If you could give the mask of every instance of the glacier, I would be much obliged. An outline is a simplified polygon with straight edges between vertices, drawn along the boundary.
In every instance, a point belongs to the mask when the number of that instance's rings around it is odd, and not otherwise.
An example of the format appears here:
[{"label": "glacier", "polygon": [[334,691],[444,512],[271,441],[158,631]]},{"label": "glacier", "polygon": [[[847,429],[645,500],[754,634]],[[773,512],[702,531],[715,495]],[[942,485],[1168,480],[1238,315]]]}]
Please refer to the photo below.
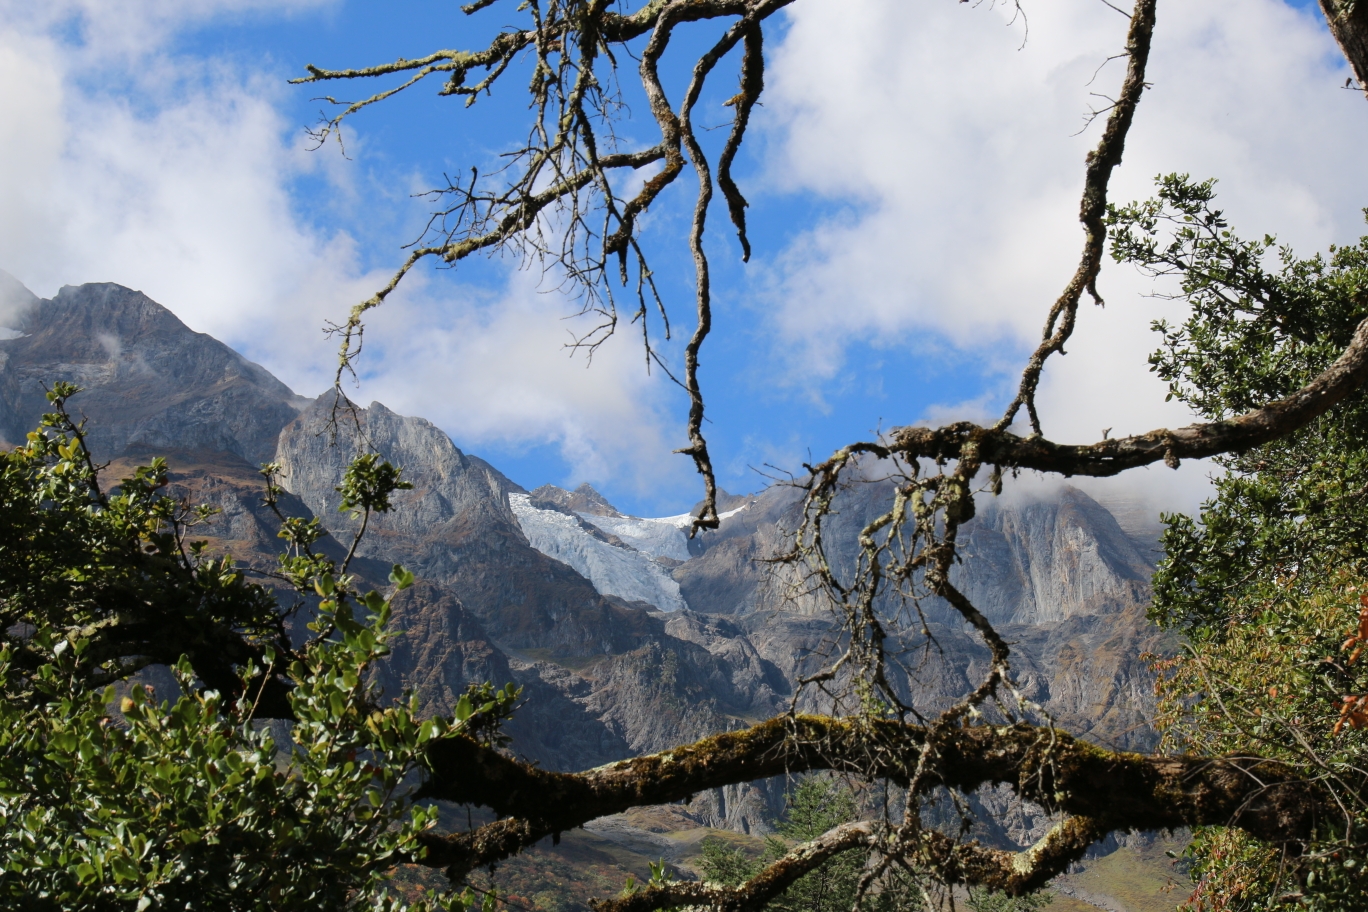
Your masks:
[{"label": "glacier", "polygon": [[[654,552],[643,549],[621,547],[602,541],[583,530],[574,516],[556,510],[542,509],[532,505],[529,494],[509,492],[509,504],[530,544],[538,551],[571,567],[588,579],[601,594],[616,596],[625,600],[645,602],[667,612],[688,608],[678,585],[652,558]],[[652,523],[677,536],[683,548],[682,560],[688,557],[687,540],[679,529],[659,523]],[[647,546],[651,546],[653,529],[636,536]],[[658,547],[673,548],[672,544],[661,536]],[[635,546],[637,541],[614,532],[619,538]],[[592,521],[607,531],[599,522],[607,517],[593,516]],[[635,520],[643,525],[652,521]]]},{"label": "glacier", "polygon": [[[655,557],[663,557],[686,562],[691,555],[688,549],[687,524],[682,526],[674,522],[675,516],[657,520],[623,516],[610,516],[581,512],[580,517],[605,532],[617,537],[642,553]],[[692,522],[692,515],[686,514],[688,524]]]},{"label": "glacier", "polygon": [[[688,546],[688,534],[696,517],[691,513],[659,518],[644,518],[583,512],[578,512],[580,517],[605,532],[613,535],[640,551],[655,557],[664,557],[685,562],[692,556]],[[747,504],[719,514],[719,520],[724,520],[741,512],[751,504]]]}]

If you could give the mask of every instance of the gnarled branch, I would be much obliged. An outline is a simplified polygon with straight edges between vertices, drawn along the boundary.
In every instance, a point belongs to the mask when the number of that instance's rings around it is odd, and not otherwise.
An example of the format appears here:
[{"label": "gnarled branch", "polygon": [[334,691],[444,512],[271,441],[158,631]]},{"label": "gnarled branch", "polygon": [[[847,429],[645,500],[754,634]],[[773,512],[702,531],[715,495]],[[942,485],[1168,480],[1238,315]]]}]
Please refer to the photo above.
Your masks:
[{"label": "gnarled branch", "polygon": [[1085,229],[1085,245],[1078,267],[1063,293],[1049,311],[1041,342],[1023,370],[1018,393],[996,426],[1003,429],[1012,423],[1022,405],[1026,406],[1033,434],[1041,434],[1041,426],[1035,403],[1035,394],[1045,362],[1053,354],[1061,351],[1074,330],[1078,305],[1085,289],[1098,304],[1104,303],[1095,285],[1101,265],[1106,235],[1104,220],[1107,204],[1107,191],[1112,171],[1121,163],[1125,141],[1145,85],[1145,75],[1155,23],[1156,0],[1138,0],[1133,11],[1126,46],[1129,64],[1119,97],[1112,109],[1101,140],[1087,158],[1084,189],[1080,204],[1080,219]]},{"label": "gnarled branch", "polygon": [[1104,440],[1088,445],[1057,444],[1041,437],[1021,437],[1004,430],[962,422],[939,428],[906,427],[893,431],[890,445],[869,445],[860,449],[884,458],[896,454],[905,458],[960,459],[971,452],[979,462],[1004,467],[1032,469],[1067,476],[1108,477],[1130,469],[1161,461],[1175,468],[1181,458],[1197,459],[1252,448],[1299,430],[1362,387],[1368,376],[1368,318],[1360,323],[1344,352],[1323,372],[1294,394],[1227,420],[1195,424],[1174,429],[1159,428],[1143,434]]},{"label": "gnarled branch", "polygon": [[1029,725],[932,728],[893,721],[800,715],[778,717],[745,730],[722,734],[666,752],[629,759],[577,774],[549,772],[511,759],[462,737],[434,744],[429,755],[431,773],[421,795],[489,807],[505,818],[466,833],[425,835],[423,865],[446,868],[455,877],[504,859],[545,838],[634,807],[684,801],[703,790],[775,776],[827,769],[880,779],[924,794],[940,786],[967,792],[999,783],[1052,812],[1086,820],[1088,839],[1080,844],[1084,823],[1066,826],[1032,856],[1030,877],[1003,882],[1007,868],[1020,872],[1023,863],[987,849],[950,848],[928,836],[918,861],[939,864],[951,882],[987,883],[1027,891],[1062,871],[1096,839],[1111,831],[1169,829],[1199,825],[1234,825],[1268,841],[1298,846],[1311,838],[1319,822],[1334,813],[1318,785],[1291,767],[1258,758],[1163,757],[1107,750],[1051,729]]}]

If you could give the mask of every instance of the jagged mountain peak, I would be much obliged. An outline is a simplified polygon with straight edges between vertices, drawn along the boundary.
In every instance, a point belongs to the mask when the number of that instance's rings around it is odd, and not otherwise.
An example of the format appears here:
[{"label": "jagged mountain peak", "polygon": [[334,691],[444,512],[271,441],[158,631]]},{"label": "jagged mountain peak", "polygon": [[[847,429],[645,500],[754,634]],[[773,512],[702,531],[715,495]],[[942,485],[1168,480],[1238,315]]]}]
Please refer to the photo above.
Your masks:
[{"label": "jagged mountain peak", "polygon": [[551,484],[543,485],[530,493],[531,503],[541,509],[549,509],[567,511],[578,514],[587,514],[607,516],[623,516],[621,512],[588,483],[582,483],[571,492]]},{"label": "jagged mountain peak", "polygon": [[415,487],[394,496],[395,508],[380,521],[377,528],[419,536],[472,510],[490,514],[511,525],[513,518],[507,507],[506,493],[523,490],[487,464],[463,453],[440,428],[421,418],[400,415],[377,401],[362,408],[329,392],[317,398],[280,432],[276,460],[282,467],[284,487],[298,496],[335,531],[352,530],[356,521],[337,511],[341,496],[336,490],[350,461],[360,452],[375,452],[403,470],[403,478]]},{"label": "jagged mountain peak", "polygon": [[[176,495],[226,507],[209,530],[221,549],[269,567],[277,544],[275,518],[260,505],[260,480],[249,463],[282,461],[290,515],[317,515],[339,541],[324,541],[332,554],[343,554],[355,526],[337,507],[336,485],[357,450],[376,451],[400,466],[415,488],[396,496],[394,511],[374,519],[353,570],[380,587],[392,562],[412,568],[420,582],[400,599],[394,623],[406,632],[382,677],[386,689],[415,688],[434,711],[446,711],[468,680],[517,681],[528,688],[528,704],[510,724],[517,748],[550,768],[593,766],[784,711],[796,680],[829,643],[831,616],[793,599],[794,586],[773,585],[766,559],[787,545],[801,508],[799,488],[779,484],[750,496],[719,495],[722,528],[688,539],[692,513],[660,518],[626,517],[589,484],[569,491],[549,485],[527,492],[421,418],[402,416],[377,401],[334,416],[335,393],[302,403],[279,381],[138,292],[108,283],[67,288],[47,302],[0,275],[0,290],[27,335],[0,341],[0,432],[11,438],[30,429],[46,406],[39,383],[70,379],[89,388],[77,401],[103,459],[127,451],[126,461],[170,450]],[[980,582],[965,587],[1012,639],[1015,668],[1027,696],[1091,736],[1142,743],[1150,691],[1147,666],[1135,657],[1154,648],[1143,620],[1148,561],[1104,508],[1079,491],[1066,490],[1037,501],[982,501],[980,515],[967,530],[965,572]],[[929,621],[946,653],[907,679],[908,698],[932,708],[964,691],[966,675],[985,661],[982,645],[955,619],[928,607]],[[702,795],[692,809],[714,825],[757,827],[778,808],[779,789]],[[832,540],[846,540],[886,508],[891,488],[858,484],[833,520]]]},{"label": "jagged mountain peak", "polygon": [[7,282],[8,296],[20,300],[18,336],[0,341],[0,438],[20,441],[48,408],[43,387],[58,381],[73,382],[87,390],[73,406],[93,418],[86,438],[98,459],[112,459],[131,449],[180,450],[198,449],[231,453],[254,465],[272,459],[277,434],[305,402],[271,374],[209,335],[193,332],[169,310],[138,291],[108,282],[63,287],[54,298],[31,300]]}]

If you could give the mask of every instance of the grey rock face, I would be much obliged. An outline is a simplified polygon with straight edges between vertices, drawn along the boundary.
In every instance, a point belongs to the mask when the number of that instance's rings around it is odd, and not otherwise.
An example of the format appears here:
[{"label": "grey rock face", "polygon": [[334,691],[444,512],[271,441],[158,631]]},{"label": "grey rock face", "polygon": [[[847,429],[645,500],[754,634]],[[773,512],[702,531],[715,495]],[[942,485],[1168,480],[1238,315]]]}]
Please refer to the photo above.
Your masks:
[{"label": "grey rock face", "polygon": [[582,484],[574,491],[567,491],[550,484],[539,487],[530,493],[533,505],[543,508],[559,508],[572,513],[586,513],[598,515],[613,516],[622,515],[601,494],[588,484]]},{"label": "grey rock face", "polygon": [[285,471],[284,486],[301,498],[342,542],[351,540],[357,521],[337,510],[339,485],[348,464],[360,450],[373,450],[402,469],[415,488],[395,495],[393,511],[374,518],[358,554],[387,563],[402,563],[423,578],[457,593],[501,648],[536,657],[588,657],[626,652],[639,646],[654,628],[644,613],[609,602],[580,574],[530,547],[508,504],[508,493],[523,490],[482,460],[462,453],[441,430],[421,419],[399,416],[378,403],[334,418],[333,397],[325,394],[281,432],[277,460]]},{"label": "grey rock face", "polygon": [[[722,520],[719,530],[702,533],[692,541],[699,554],[673,571],[686,601],[700,611],[717,614],[745,614],[757,611],[804,610],[805,606],[786,602],[782,579],[773,579],[762,560],[782,552],[797,521],[793,508],[800,493],[794,488],[776,485],[745,501],[753,502],[745,510]],[[732,498],[724,505],[719,500],[719,509],[724,513],[741,505],[738,498]]]},{"label": "grey rock face", "polygon": [[[66,380],[88,389],[72,406],[92,418],[88,431],[89,444],[98,459],[109,459],[135,448],[151,451],[204,449],[230,452],[255,465],[272,459],[279,430],[294,417],[302,401],[264,369],[207,335],[192,332],[167,309],[137,292],[111,283],[64,287],[53,300],[29,300],[17,311],[20,336],[0,341],[0,438],[19,442],[47,409],[43,385]],[[11,288],[8,296],[12,301],[19,294]]]},{"label": "grey rock face", "polygon": [[[339,512],[340,496],[336,490],[351,459],[360,452],[374,451],[404,470],[403,476],[415,489],[397,494],[393,511],[378,520],[378,527],[393,535],[421,536],[475,510],[505,524],[515,524],[505,494],[522,489],[482,461],[469,458],[456,447],[445,433],[424,419],[398,415],[376,401],[363,410],[337,401],[330,391],[312,402],[280,436],[276,458],[283,470],[285,487],[304,501],[337,534],[353,531],[359,523],[348,514]],[[383,551],[385,542],[366,542],[366,547]]]},{"label": "grey rock face", "polygon": [[1154,568],[1107,510],[1078,489],[1065,488],[1056,499],[1003,509],[990,501],[967,527],[963,550],[964,561],[955,578],[961,589],[994,624],[1052,624],[1078,615],[1102,613],[1133,598],[1133,586],[1148,580]]}]

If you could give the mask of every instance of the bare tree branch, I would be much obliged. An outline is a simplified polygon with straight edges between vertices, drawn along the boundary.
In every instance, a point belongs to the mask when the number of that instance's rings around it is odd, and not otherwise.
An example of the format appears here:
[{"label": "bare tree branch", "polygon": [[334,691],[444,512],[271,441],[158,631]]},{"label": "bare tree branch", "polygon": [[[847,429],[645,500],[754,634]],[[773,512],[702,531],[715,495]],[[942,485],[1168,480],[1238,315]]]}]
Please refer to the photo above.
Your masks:
[{"label": "bare tree branch", "polygon": [[[535,262],[581,296],[583,311],[600,315],[598,324],[571,344],[593,352],[618,326],[608,262],[617,259],[617,279],[625,286],[635,264],[638,303],[633,319],[641,319],[647,366],[664,365],[647,332],[648,296],[659,306],[668,333],[669,321],[638,239],[639,219],[682,172],[686,156],[700,178],[690,243],[696,273],[696,328],[685,349],[681,384],[689,398],[688,445],[677,452],[690,456],[705,482],[704,506],[692,531],[717,527],[716,486],[703,428],[704,404],[698,376],[699,352],[711,328],[711,290],[703,236],[713,183],[711,168],[691,126],[691,113],[714,66],[740,42],[745,43],[734,125],[721,157],[718,179],[747,260],[750,252],[744,217],[745,201],[730,174],[753,108],[763,88],[762,23],[793,0],[654,0],[629,16],[611,12],[607,0],[554,0],[546,4],[524,4],[533,27],[502,32],[480,51],[445,50],[365,68],[330,70],[311,65],[298,83],[367,79],[408,73],[406,81],[350,104],[327,100],[345,107],[312,132],[319,145],[338,132],[345,118],[408,89],[436,73],[448,74],[441,95],[466,95],[468,105],[491,91],[515,58],[526,53],[535,59],[530,90],[536,116],[525,145],[496,174],[448,186],[436,195],[454,195],[456,204],[435,214],[428,231],[443,235],[439,243],[421,243],[382,290],[355,307],[342,327],[337,383],[360,353],[366,312],[382,304],[416,263],[435,255],[451,265],[477,252],[510,247],[527,262]],[[600,154],[617,141],[612,132],[613,104],[603,85],[617,74],[614,45],[631,55],[629,42],[644,37],[639,76],[662,139],[654,148],[626,154]],[[737,20],[697,63],[685,100],[678,113],[669,103],[657,69],[675,28],[683,23],[732,18]],[[609,174],[658,162],[664,165],[629,199],[620,198]],[[474,86],[466,85],[468,74],[483,68],[488,74]],[[595,72],[601,55],[607,57],[608,78]],[[465,9],[471,13],[496,4],[482,0]],[[507,180],[502,189],[490,186],[489,176]],[[594,212],[602,215],[602,226],[593,223]]]},{"label": "bare tree branch", "polygon": [[1362,387],[1368,376],[1368,319],[1358,325],[1350,344],[1329,368],[1293,395],[1227,420],[1191,425],[1175,429],[1156,429],[1140,435],[1106,439],[1090,445],[1065,445],[1034,437],[1023,438],[1006,431],[961,422],[937,429],[911,427],[896,429],[888,446],[875,445],[863,450],[884,457],[895,454],[908,458],[956,459],[971,455],[982,463],[1005,467],[1031,469],[1068,476],[1109,477],[1123,471],[1161,461],[1174,468],[1183,458],[1196,459],[1251,448],[1299,430]]},{"label": "bare tree branch", "polygon": [[1106,213],[1108,187],[1111,173],[1121,162],[1126,137],[1145,86],[1145,76],[1155,23],[1156,0],[1139,0],[1131,16],[1131,24],[1126,43],[1129,64],[1119,97],[1112,107],[1103,135],[1096,148],[1088,155],[1080,213],[1086,236],[1083,254],[1073,277],[1049,312],[1040,344],[1024,368],[1018,393],[995,427],[1005,428],[1011,425],[1023,405],[1027,407],[1032,433],[1041,434],[1041,426],[1035,403],[1035,394],[1045,362],[1055,352],[1061,353],[1074,328],[1078,305],[1085,289],[1099,305],[1104,303],[1095,286],[1104,251],[1106,231],[1103,221]]}]

